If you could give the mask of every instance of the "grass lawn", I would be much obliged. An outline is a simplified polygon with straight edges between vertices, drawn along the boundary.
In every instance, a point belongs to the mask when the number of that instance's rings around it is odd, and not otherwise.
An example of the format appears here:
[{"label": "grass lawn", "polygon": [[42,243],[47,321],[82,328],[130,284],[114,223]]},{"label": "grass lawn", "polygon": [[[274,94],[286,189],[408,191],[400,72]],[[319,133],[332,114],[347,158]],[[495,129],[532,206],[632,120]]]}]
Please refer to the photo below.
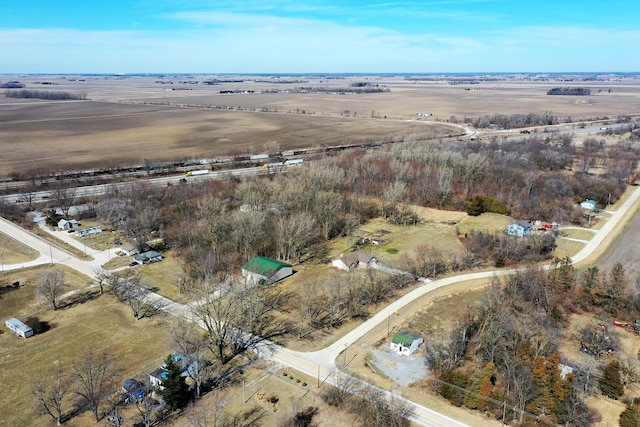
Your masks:
[{"label": "grass lawn", "polygon": [[0,259],[2,260],[2,264],[16,264],[30,261],[35,259],[39,256],[38,252],[16,240],[0,232]]},{"label": "grass lawn", "polygon": [[[15,426],[52,425],[52,420],[46,416],[37,415],[33,413],[34,401],[30,388],[37,379],[47,380],[58,366],[69,367],[89,349],[97,351],[108,349],[113,353],[119,371],[115,379],[118,384],[125,378],[134,377],[142,379],[170,353],[162,327],[163,320],[160,316],[135,322],[128,307],[118,303],[109,295],[98,296],[95,291],[86,302],[59,311],[43,310],[37,311],[32,308],[31,312],[50,325],[51,329],[28,339],[19,338],[2,327],[4,333],[0,335],[0,381],[4,389],[12,392],[0,394],[0,425]],[[1,313],[25,315],[26,310],[14,306],[31,299],[31,289],[26,287],[12,293],[11,297],[0,300]],[[93,425],[92,414],[84,413],[64,424],[71,427]]]},{"label": "grass lawn", "polygon": [[383,244],[368,246],[364,249],[376,256],[382,264],[399,268],[404,268],[409,260],[415,257],[416,253],[423,247],[431,247],[446,253],[462,253],[458,240],[458,233],[463,234],[473,229],[491,232],[498,232],[504,230],[512,220],[507,216],[490,213],[486,213],[476,217],[468,216],[465,212],[442,211],[430,208],[412,207],[421,218],[421,223],[414,226],[395,225],[382,218],[374,218],[362,226],[351,237],[338,239],[331,243],[329,252],[334,259],[341,254],[353,251],[353,245],[360,238],[380,234]]},{"label": "grass lawn", "polygon": [[185,296],[180,294],[177,284],[182,270],[182,265],[180,260],[172,256],[168,253],[163,253],[163,261],[134,267],[135,269],[139,269],[141,278],[141,285],[165,297],[178,302],[185,302]]},{"label": "grass lawn", "polygon": [[107,263],[103,265],[103,268],[107,270],[112,270],[117,269],[123,267],[127,267],[133,260],[134,262],[133,256],[118,256],[110,259]]},{"label": "grass lawn", "polygon": [[473,229],[473,230],[489,232],[501,232],[507,229],[508,225],[514,220],[508,216],[492,213],[484,213],[478,216],[466,216],[458,225],[459,232],[462,234],[466,233]]},{"label": "grass lawn", "polygon": [[[71,233],[72,237],[79,242],[84,243],[86,246],[96,250],[101,250],[101,251],[116,247],[115,241],[118,240],[124,243],[119,232],[105,230],[100,233],[93,234],[83,237],[76,236],[75,233]],[[101,224],[95,223],[89,223],[83,220],[82,225],[79,229],[84,229]]]},{"label": "grass lawn", "polygon": [[561,231],[561,236],[566,237],[573,238],[583,240],[591,240],[595,234],[595,229],[594,232],[586,230],[572,229],[566,229]]},{"label": "grass lawn", "polygon": [[564,239],[557,239],[556,242],[556,248],[553,253],[553,257],[563,258],[567,256],[571,257],[577,254],[585,246],[583,243]]},{"label": "grass lawn", "polygon": [[[44,272],[52,269],[48,264],[35,267],[9,271],[0,274],[0,285],[9,285],[15,282],[20,282],[21,286],[18,291],[11,291],[4,294],[0,300],[0,312],[4,315],[0,320],[4,321],[4,317],[26,317],[37,314],[42,309],[36,301],[36,289],[38,281]],[[62,270],[65,274],[65,280],[70,285],[65,292],[84,288],[92,283],[91,279],[84,275],[74,270],[63,265],[56,265],[55,269]]]}]

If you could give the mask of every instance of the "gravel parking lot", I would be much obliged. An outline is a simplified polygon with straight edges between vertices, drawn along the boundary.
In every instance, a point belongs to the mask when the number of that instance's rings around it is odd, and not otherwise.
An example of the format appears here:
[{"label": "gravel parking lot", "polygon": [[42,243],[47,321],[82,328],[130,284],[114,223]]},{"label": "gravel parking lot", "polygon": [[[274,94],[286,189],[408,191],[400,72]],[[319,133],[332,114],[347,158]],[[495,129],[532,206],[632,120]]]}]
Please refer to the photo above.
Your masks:
[{"label": "gravel parking lot", "polygon": [[428,376],[428,371],[425,365],[425,360],[421,351],[411,356],[401,356],[388,350],[377,350],[372,352],[371,362],[381,371],[387,376],[401,386],[406,387],[412,383]]}]

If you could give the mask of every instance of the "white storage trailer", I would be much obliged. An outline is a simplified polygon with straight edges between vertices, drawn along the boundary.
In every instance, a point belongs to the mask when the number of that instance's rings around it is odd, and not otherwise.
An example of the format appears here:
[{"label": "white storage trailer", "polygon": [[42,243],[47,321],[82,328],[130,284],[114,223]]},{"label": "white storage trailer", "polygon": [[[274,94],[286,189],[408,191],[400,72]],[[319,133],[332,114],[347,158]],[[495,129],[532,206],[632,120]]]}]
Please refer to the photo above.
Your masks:
[{"label": "white storage trailer", "polygon": [[195,171],[190,171],[185,174],[185,176],[189,177],[192,176],[205,175],[209,173],[209,170],[193,170]]},{"label": "white storage trailer", "polygon": [[21,321],[16,318],[10,318],[5,321],[7,328],[16,334],[24,338],[30,337],[34,335],[33,329]]}]

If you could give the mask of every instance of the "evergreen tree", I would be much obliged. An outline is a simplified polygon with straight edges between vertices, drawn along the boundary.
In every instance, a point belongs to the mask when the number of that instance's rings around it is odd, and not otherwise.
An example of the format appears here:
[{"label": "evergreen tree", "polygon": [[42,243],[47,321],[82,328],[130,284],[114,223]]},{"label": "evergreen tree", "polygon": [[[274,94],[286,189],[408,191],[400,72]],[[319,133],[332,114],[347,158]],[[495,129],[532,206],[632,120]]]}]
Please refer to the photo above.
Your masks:
[{"label": "evergreen tree", "polygon": [[616,400],[624,394],[624,388],[620,376],[620,366],[618,360],[612,360],[605,368],[602,377],[599,382],[600,389],[603,395]]},{"label": "evergreen tree", "polygon": [[170,410],[175,410],[186,405],[188,398],[188,387],[182,374],[180,366],[176,363],[171,355],[165,360],[165,368],[167,372],[167,376],[163,380],[162,385],[164,388],[161,393],[162,396],[167,405]]},{"label": "evergreen tree", "polygon": [[477,409],[486,405],[486,399],[481,399],[484,397],[489,396],[492,390],[492,385],[491,380],[495,371],[495,366],[492,362],[488,362],[483,368],[475,372],[470,378],[467,390],[471,392],[466,395],[464,405],[471,409]]},{"label": "evergreen tree", "polygon": [[454,405],[460,407],[464,403],[465,395],[465,390],[468,383],[468,378],[464,373],[458,370],[453,370],[444,377],[445,384],[442,384],[440,388],[440,394],[448,400]]},{"label": "evergreen tree", "polygon": [[634,402],[622,412],[619,419],[619,425],[622,427],[636,427],[640,426],[640,399],[636,398],[632,401]]},{"label": "evergreen tree", "polygon": [[478,216],[485,212],[485,207],[481,196],[475,196],[468,202],[466,210],[467,214],[471,216]]},{"label": "evergreen tree", "polygon": [[575,269],[572,264],[572,259],[568,256],[561,259],[556,257],[553,262],[554,267],[549,273],[550,280],[560,289],[564,291],[568,291],[573,288],[576,282],[576,274]]}]

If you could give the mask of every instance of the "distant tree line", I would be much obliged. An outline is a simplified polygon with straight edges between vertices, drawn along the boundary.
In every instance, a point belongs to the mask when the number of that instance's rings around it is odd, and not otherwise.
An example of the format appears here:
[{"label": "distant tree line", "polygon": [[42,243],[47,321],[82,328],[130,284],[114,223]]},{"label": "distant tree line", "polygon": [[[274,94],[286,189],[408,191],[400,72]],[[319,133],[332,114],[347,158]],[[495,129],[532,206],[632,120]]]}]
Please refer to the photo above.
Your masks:
[{"label": "distant tree line", "polygon": [[500,129],[511,129],[536,126],[545,126],[559,124],[559,118],[548,112],[544,114],[511,114],[513,115],[497,114],[484,116],[470,121],[473,126],[477,128],[487,128],[496,127]]},{"label": "distant tree line", "polygon": [[21,90],[13,90],[4,92],[5,97],[12,98],[27,98],[51,100],[82,100],[86,99],[86,94],[84,93],[79,94],[75,93],[59,91],[46,91],[28,90],[25,89]]},{"label": "distant tree line", "polygon": [[26,86],[22,83],[18,81],[8,81],[10,82],[0,83],[0,88],[9,89],[20,89],[25,87]]},{"label": "distant tree line", "polygon": [[347,88],[318,87],[308,86],[310,87],[297,87],[292,90],[292,92],[297,93],[305,92],[312,93],[378,93],[387,92],[391,91],[387,88],[374,87],[368,85],[364,86],[357,84],[358,85]]},{"label": "distant tree line", "polygon": [[589,96],[591,93],[590,89],[586,88],[576,87],[558,87],[550,89],[548,92],[547,90],[547,95],[564,95],[585,96]]},{"label": "distant tree line", "polygon": [[350,84],[351,87],[379,87],[379,85],[377,84],[373,84],[369,82],[355,82]]}]

